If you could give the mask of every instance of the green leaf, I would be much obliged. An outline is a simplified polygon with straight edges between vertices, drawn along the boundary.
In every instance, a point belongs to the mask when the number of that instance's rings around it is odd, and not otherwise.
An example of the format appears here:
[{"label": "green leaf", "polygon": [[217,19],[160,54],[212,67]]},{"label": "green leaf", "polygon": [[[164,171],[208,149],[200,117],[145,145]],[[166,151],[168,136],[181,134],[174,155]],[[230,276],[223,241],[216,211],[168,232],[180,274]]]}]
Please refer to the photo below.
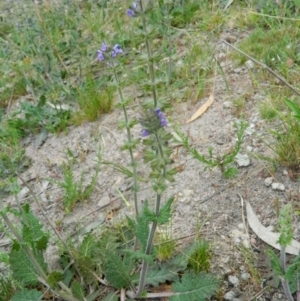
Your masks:
[{"label": "green leaf", "polygon": [[138,239],[140,244],[141,244],[141,250],[144,251],[146,250],[146,247],[149,234],[149,221],[146,217],[145,219],[145,210],[147,210],[148,203],[146,200],[143,206],[143,210],[141,214],[137,217],[137,224],[135,230],[135,234]]},{"label": "green leaf", "polygon": [[158,224],[163,224],[167,223],[172,215],[171,210],[171,206],[174,200],[174,197],[168,199],[166,203],[162,206],[159,212],[157,219]]},{"label": "green leaf", "polygon": [[88,301],[93,301],[102,293],[102,289],[101,288],[99,289],[98,290],[93,292],[89,295],[85,297],[85,300]]},{"label": "green leaf", "polygon": [[83,256],[92,256],[92,253],[96,245],[95,241],[95,237],[93,235],[89,234],[85,236],[80,247],[79,253]]},{"label": "green leaf", "polygon": [[11,299],[11,301],[39,301],[43,295],[43,293],[37,290],[33,289],[34,290],[29,290],[25,288],[20,291],[17,292]]},{"label": "green leaf", "polygon": [[[168,269],[166,265],[164,265],[160,268],[156,266],[152,268],[149,268],[147,272],[145,283],[147,285],[159,286],[160,283],[164,283],[167,281],[173,281],[177,279],[178,281],[178,275],[171,270]],[[133,277],[132,283],[134,284],[138,284],[139,282],[140,274],[136,273]]]},{"label": "green leaf", "polygon": [[209,299],[218,289],[220,285],[218,279],[214,276],[210,274],[203,273],[197,274],[189,273],[185,273],[182,278],[181,282],[177,281],[172,284],[173,292],[176,294],[169,299],[172,301],[200,301]]},{"label": "green leaf", "polygon": [[55,271],[51,272],[47,279],[47,282],[52,288],[56,286],[58,282],[63,280],[63,273],[60,271]]},{"label": "green leaf", "polygon": [[112,292],[110,292],[101,300],[104,301],[117,301],[119,300],[118,296],[116,292],[110,291]]},{"label": "green leaf", "polygon": [[116,254],[110,251],[108,251],[105,258],[104,257],[104,262],[103,266],[105,275],[107,280],[116,288],[119,289],[124,288],[128,288],[130,283],[130,278],[124,265],[120,257]]},{"label": "green leaf", "polygon": [[38,218],[34,216],[30,208],[29,204],[25,204],[22,208],[23,212],[22,217],[22,223],[23,227],[22,232],[22,236],[25,241],[31,245],[36,242],[39,242],[38,247],[39,245],[40,250],[45,250],[48,242],[48,235],[45,234],[42,230],[43,225],[40,222]]},{"label": "green leaf", "polygon": [[96,278],[93,272],[94,272],[95,268],[95,264],[90,256],[81,256],[75,259],[80,273],[84,280],[87,284],[91,284],[96,281]]},{"label": "green leaf", "polygon": [[280,245],[285,247],[291,243],[293,236],[293,210],[291,205],[287,203],[283,208],[280,213],[279,220],[279,226],[280,236],[278,241]]},{"label": "green leaf", "polygon": [[36,243],[36,248],[41,251],[42,251],[46,250],[49,239],[49,236],[47,235],[43,235]]},{"label": "green leaf", "polygon": [[290,289],[291,293],[294,294],[298,289],[298,284],[300,281],[300,255],[298,255],[292,262],[288,267],[284,276],[284,277],[288,282]]},{"label": "green leaf", "polygon": [[297,115],[300,115],[300,109],[295,103],[288,99],[284,99],[285,104]]},{"label": "green leaf", "polygon": [[274,280],[276,288],[279,285],[280,281],[280,280],[279,276],[283,276],[283,275],[279,258],[278,257],[274,252],[273,250],[269,249],[266,252],[267,255],[269,256],[271,267],[274,273]]},{"label": "green leaf", "polygon": [[76,281],[74,281],[73,283],[72,281],[71,289],[72,293],[77,299],[82,300],[84,298],[85,294],[84,289],[80,283]]},{"label": "green leaf", "polygon": [[28,257],[27,254],[21,246],[16,242],[14,242],[9,258],[11,267],[13,274],[14,278],[18,281],[23,285],[36,285],[38,282],[38,274],[34,266]]},{"label": "green leaf", "polygon": [[154,211],[149,210],[148,207],[147,202],[145,202],[144,212],[143,213],[143,217],[149,222],[156,222],[159,224],[163,224],[167,223],[172,215],[171,212],[171,207],[173,200],[174,202],[174,197],[172,198],[170,198],[161,208],[158,215],[156,215]]}]

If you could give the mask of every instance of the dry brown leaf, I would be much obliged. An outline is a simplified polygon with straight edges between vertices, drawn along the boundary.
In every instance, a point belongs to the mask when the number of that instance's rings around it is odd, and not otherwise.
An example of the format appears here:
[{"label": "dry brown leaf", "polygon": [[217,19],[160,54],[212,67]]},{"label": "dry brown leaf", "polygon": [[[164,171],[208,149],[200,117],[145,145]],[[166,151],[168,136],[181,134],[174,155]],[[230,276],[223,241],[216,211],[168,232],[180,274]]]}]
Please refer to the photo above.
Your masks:
[{"label": "dry brown leaf", "polygon": [[186,123],[189,123],[193,121],[199,117],[211,106],[214,101],[214,97],[213,94],[211,94],[208,100],[200,107]]},{"label": "dry brown leaf", "polygon": [[[280,244],[279,246],[278,241],[280,234],[280,233],[271,232],[265,227],[260,223],[251,206],[249,202],[247,200],[246,202],[247,218],[249,225],[257,236],[266,243],[280,251]],[[293,239],[290,245],[286,247],[286,253],[296,255],[298,255],[300,251],[300,243],[297,241]]]}]

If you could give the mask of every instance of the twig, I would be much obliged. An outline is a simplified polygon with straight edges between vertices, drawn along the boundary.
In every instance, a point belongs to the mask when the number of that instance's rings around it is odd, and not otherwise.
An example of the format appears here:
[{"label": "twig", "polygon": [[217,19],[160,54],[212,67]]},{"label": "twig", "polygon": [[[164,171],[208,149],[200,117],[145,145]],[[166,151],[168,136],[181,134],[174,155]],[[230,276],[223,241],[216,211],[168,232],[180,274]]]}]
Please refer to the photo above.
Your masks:
[{"label": "twig", "polygon": [[225,40],[221,40],[221,42],[222,42],[234,49],[248,58],[255,63],[259,65],[270,73],[278,79],[284,84],[288,87],[295,93],[299,96],[300,96],[300,92],[290,84],[288,83],[286,79],[279,75],[265,64],[262,63],[252,57],[243,51],[227,42]]},{"label": "twig", "polygon": [[260,13],[254,11],[250,11],[249,13],[254,14],[260,16],[272,18],[283,20],[296,21],[300,21],[299,17],[298,19],[296,18],[290,18],[278,16],[274,16],[266,14]]}]

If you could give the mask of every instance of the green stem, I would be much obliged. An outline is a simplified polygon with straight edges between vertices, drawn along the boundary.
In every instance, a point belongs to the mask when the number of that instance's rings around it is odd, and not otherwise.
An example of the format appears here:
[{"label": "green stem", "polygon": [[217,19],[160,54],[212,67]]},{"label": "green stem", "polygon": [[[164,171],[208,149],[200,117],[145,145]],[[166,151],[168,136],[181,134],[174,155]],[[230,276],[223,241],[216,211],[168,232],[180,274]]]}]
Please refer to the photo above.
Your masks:
[{"label": "green stem", "polygon": [[[136,298],[139,298],[143,291],[145,284],[146,276],[149,264],[148,263],[145,259],[144,259],[142,263],[142,267],[141,271],[139,284],[138,289],[136,294]],[[152,223],[151,229],[148,238],[145,253],[146,255],[150,255],[153,245],[154,237],[158,222],[156,221]],[[160,207],[161,201],[161,193],[157,193],[156,198],[155,209],[155,213],[157,217],[159,214]],[[164,155],[158,135],[155,132],[154,136],[155,135],[158,145],[159,154],[161,157],[163,161],[164,159]],[[165,164],[162,170],[162,175],[164,178],[166,170]]]},{"label": "green stem", "polygon": [[[46,284],[47,282],[47,276],[34,256],[33,252],[32,251],[26,244],[26,243],[21,236],[16,230],[6,214],[7,213],[1,212],[1,215],[10,230],[17,239],[24,250],[37,271],[39,275]],[[79,300],[73,297],[71,291],[64,283],[60,282],[58,282],[58,283],[63,290],[64,288],[64,295],[68,297],[67,300],[72,301],[79,301]]]},{"label": "green stem", "polygon": [[138,215],[138,210],[137,191],[138,187],[137,180],[137,173],[136,162],[133,155],[132,142],[131,134],[129,125],[128,121],[128,117],[126,107],[123,96],[122,91],[120,87],[117,73],[115,69],[115,67],[113,64],[113,69],[114,75],[117,85],[118,92],[120,97],[122,107],[125,120],[127,134],[127,138],[129,143],[129,151],[131,160],[133,175],[133,179],[134,183],[133,187],[134,197],[135,210],[136,218]]},{"label": "green stem", "polygon": [[146,22],[145,13],[143,7],[142,1],[140,1],[141,12],[143,28],[145,37],[146,46],[148,58],[148,65],[151,83],[151,88],[153,96],[154,104],[155,107],[157,107],[157,97],[155,81],[155,77],[153,60],[151,50],[149,37]]}]

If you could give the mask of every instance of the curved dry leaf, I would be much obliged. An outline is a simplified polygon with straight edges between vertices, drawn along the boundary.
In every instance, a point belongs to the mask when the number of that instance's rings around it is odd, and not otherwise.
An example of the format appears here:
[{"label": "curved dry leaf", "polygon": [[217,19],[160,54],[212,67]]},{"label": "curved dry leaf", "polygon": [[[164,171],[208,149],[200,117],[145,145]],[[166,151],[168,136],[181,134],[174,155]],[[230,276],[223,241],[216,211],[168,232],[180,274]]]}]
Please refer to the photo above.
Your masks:
[{"label": "curved dry leaf", "polygon": [[208,100],[200,107],[186,123],[189,123],[193,121],[199,117],[211,106],[214,101],[214,97],[213,94],[211,94]]},{"label": "curved dry leaf", "polygon": [[[275,248],[279,250],[280,250],[280,245],[278,244],[279,236],[280,238],[280,233],[271,232],[265,227],[260,223],[251,206],[249,202],[247,200],[246,202],[247,219],[249,224],[249,225],[257,236],[266,243]],[[290,245],[286,247],[286,253],[296,255],[298,255],[300,251],[300,243],[297,241],[293,239]]]}]

